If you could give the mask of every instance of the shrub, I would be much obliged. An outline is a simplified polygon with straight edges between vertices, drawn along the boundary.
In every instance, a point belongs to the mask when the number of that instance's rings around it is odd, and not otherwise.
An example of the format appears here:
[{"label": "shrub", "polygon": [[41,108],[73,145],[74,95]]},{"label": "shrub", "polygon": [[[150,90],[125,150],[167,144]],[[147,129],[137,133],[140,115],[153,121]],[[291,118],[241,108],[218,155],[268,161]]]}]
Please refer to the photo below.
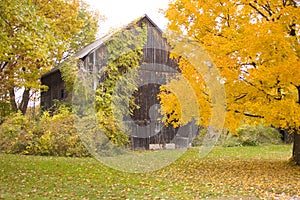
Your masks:
[{"label": "shrub", "polygon": [[246,125],[240,126],[237,131],[237,134],[231,134],[231,132],[225,140],[224,140],[222,145],[230,147],[231,146],[252,146],[278,144],[282,143],[281,136],[278,130],[274,128],[261,125],[257,126]]},{"label": "shrub", "polygon": [[32,122],[31,122],[24,116],[19,112],[9,116],[5,118],[4,122],[1,124],[0,129],[0,138],[1,136],[0,145],[0,150],[3,151],[10,152],[15,150],[12,149],[16,148],[20,149],[20,151],[24,150],[26,145],[25,145],[21,142],[19,142],[19,140],[25,138],[27,133],[30,132],[30,128],[34,126]]},{"label": "shrub", "polygon": [[11,116],[0,127],[0,135],[3,139],[0,143],[0,149],[5,152],[10,153],[17,153],[29,155],[40,155],[63,156],[69,156],[84,157],[91,156],[81,141],[79,136],[74,128],[73,115],[65,106],[61,106],[58,110],[55,115],[51,116],[46,111],[38,121],[30,121],[24,116],[19,113]]},{"label": "shrub", "polygon": [[207,133],[207,129],[201,128],[200,128],[198,133],[196,137],[192,140],[192,146],[201,146],[205,137]]},{"label": "shrub", "polygon": [[223,144],[221,145],[225,147],[230,147],[243,146],[241,142],[240,142],[238,137],[236,135],[232,135],[230,132],[229,134],[226,138],[221,140],[219,143],[219,144]]}]

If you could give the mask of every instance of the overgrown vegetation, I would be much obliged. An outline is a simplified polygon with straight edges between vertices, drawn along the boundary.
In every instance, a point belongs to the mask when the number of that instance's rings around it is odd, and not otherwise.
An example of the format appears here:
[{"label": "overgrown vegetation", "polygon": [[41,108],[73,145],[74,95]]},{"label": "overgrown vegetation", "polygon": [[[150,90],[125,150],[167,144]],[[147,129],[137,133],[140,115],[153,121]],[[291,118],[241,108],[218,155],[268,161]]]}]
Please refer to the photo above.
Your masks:
[{"label": "overgrown vegetation", "polygon": [[65,156],[85,157],[90,155],[82,143],[73,125],[73,115],[66,106],[60,106],[56,113],[51,116],[48,112],[44,112],[40,119],[36,120],[30,120],[19,112],[8,117],[4,123],[0,127],[0,135],[1,139],[0,144],[0,151],[8,153],[15,153],[29,155]]},{"label": "overgrown vegetation", "polygon": [[[33,120],[19,113],[14,114],[7,117],[4,123],[0,125],[0,135],[1,139],[0,144],[0,152],[19,154],[30,155],[64,156],[81,157],[91,156],[90,154],[83,144],[89,145],[89,148],[95,149],[95,152],[100,155],[105,155],[114,152],[114,146],[109,144],[109,138],[99,138],[99,135],[95,135],[85,139],[81,135],[76,128],[81,128],[74,126],[74,118],[77,116],[71,112],[69,107],[61,104],[51,116],[48,112],[44,112],[41,116]],[[250,146],[273,145],[282,144],[281,136],[277,130],[273,128],[262,126],[264,125],[254,126],[244,125],[237,130],[237,134],[230,133],[221,135],[220,139],[216,145],[219,146],[229,147],[240,146]],[[193,146],[198,146],[202,145],[202,141],[206,134],[206,130],[202,129],[197,137],[193,142]],[[95,127],[88,127],[96,133]],[[83,122],[83,128],[87,128]],[[85,120],[89,121],[92,120],[88,118]],[[92,139],[94,141],[88,141]]]},{"label": "overgrown vegetation", "polygon": [[98,118],[101,128],[109,139],[115,144],[119,146],[129,143],[128,135],[124,132],[125,128],[120,128],[122,125],[123,117],[128,114],[132,113],[132,111],[127,104],[133,105],[132,93],[137,90],[137,83],[136,79],[139,67],[141,64],[143,56],[142,48],[146,44],[147,38],[147,28],[144,24],[142,28],[135,26],[127,30],[123,30],[115,34],[104,44],[106,53],[102,59],[106,60],[105,66],[99,66],[105,70],[103,74],[99,74],[101,80],[97,87],[95,101]]},{"label": "overgrown vegetation", "polygon": [[7,117],[11,112],[10,104],[8,100],[4,101],[6,100],[2,100],[1,102],[0,100],[0,123],[1,125],[4,121],[6,116]]}]

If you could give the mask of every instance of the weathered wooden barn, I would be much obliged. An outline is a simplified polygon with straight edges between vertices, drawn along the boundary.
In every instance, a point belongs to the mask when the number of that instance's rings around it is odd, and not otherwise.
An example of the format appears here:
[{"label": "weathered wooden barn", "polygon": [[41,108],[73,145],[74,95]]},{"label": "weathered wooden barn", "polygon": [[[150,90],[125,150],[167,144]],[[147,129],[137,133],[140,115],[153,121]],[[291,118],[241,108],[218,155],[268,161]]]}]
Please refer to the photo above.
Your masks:
[{"label": "weathered wooden barn", "polygon": [[66,90],[65,84],[62,78],[59,68],[55,68],[41,77],[41,83],[42,85],[46,85],[48,87],[47,91],[45,91],[41,92],[41,106],[43,110],[53,110],[56,102],[57,101],[69,102],[71,99],[71,94],[69,94]]},{"label": "weathered wooden barn", "polygon": [[[160,145],[171,144],[177,148],[184,148],[189,145],[194,135],[195,130],[194,126],[188,126],[182,127],[179,134],[178,129],[171,126],[166,127],[162,124],[159,124],[159,129],[157,129],[157,124],[151,125],[151,118],[149,115],[149,109],[152,109],[154,105],[160,104],[157,98],[160,85],[165,84],[169,76],[174,76],[174,71],[179,72],[178,67],[176,62],[170,58],[170,46],[167,41],[163,36],[163,32],[158,27],[147,15],[144,15],[127,26],[123,29],[128,29],[131,25],[136,25],[140,27],[144,24],[147,28],[147,42],[143,49],[143,57],[142,61],[143,65],[141,69],[143,74],[143,78],[148,79],[148,84],[144,84],[139,87],[137,92],[134,93],[136,104],[138,104],[140,108],[135,110],[134,111],[131,117],[134,123],[127,123],[136,132],[144,131],[146,133],[141,133],[142,137],[135,134],[130,135],[132,149],[149,149],[152,144]],[[53,105],[53,100],[68,101],[70,100],[70,95],[66,92],[64,82],[61,77],[59,69],[57,68],[42,76],[41,80],[42,84],[48,86],[48,91],[41,93],[41,106],[47,109],[51,108]],[[77,57],[82,60],[84,69],[92,71],[100,70],[101,52],[105,41],[109,40],[109,36],[106,36],[87,46],[77,53]],[[160,79],[159,83],[154,81]],[[146,129],[142,127],[147,127]]]}]

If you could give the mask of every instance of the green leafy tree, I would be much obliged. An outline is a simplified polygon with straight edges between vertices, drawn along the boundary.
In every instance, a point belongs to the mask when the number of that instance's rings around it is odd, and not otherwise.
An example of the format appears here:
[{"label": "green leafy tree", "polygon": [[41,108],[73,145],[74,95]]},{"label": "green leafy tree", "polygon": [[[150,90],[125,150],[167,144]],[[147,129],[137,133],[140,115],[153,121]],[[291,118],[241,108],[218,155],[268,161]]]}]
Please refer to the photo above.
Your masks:
[{"label": "green leafy tree", "polygon": [[[55,0],[51,1],[43,0],[30,1],[18,0],[12,0],[10,1],[0,1],[0,24],[2,31],[0,34],[1,41],[0,48],[0,74],[1,82],[0,97],[3,102],[10,102],[11,110],[15,112],[19,110],[24,114],[26,111],[30,97],[30,93],[42,89],[47,89],[39,84],[41,75],[52,69],[83,46],[92,41],[97,30],[98,14],[93,12],[89,11],[87,5],[80,1],[73,1]],[[18,106],[16,102],[16,91],[23,87],[22,100]]]}]

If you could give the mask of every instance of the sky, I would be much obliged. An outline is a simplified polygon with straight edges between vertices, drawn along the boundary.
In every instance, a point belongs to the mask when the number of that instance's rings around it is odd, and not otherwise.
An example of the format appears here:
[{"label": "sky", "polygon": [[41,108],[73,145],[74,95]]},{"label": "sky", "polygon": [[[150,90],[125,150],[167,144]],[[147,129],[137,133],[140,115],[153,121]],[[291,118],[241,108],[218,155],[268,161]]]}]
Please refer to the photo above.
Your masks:
[{"label": "sky", "polygon": [[147,14],[154,22],[160,28],[163,30],[166,28],[167,20],[159,9],[167,10],[169,0],[85,0],[91,7],[93,9],[98,10],[100,15],[104,15],[106,19],[105,21],[99,24],[99,32],[97,37],[100,37],[106,34],[113,28],[118,28],[123,26],[129,23],[142,15]]}]

